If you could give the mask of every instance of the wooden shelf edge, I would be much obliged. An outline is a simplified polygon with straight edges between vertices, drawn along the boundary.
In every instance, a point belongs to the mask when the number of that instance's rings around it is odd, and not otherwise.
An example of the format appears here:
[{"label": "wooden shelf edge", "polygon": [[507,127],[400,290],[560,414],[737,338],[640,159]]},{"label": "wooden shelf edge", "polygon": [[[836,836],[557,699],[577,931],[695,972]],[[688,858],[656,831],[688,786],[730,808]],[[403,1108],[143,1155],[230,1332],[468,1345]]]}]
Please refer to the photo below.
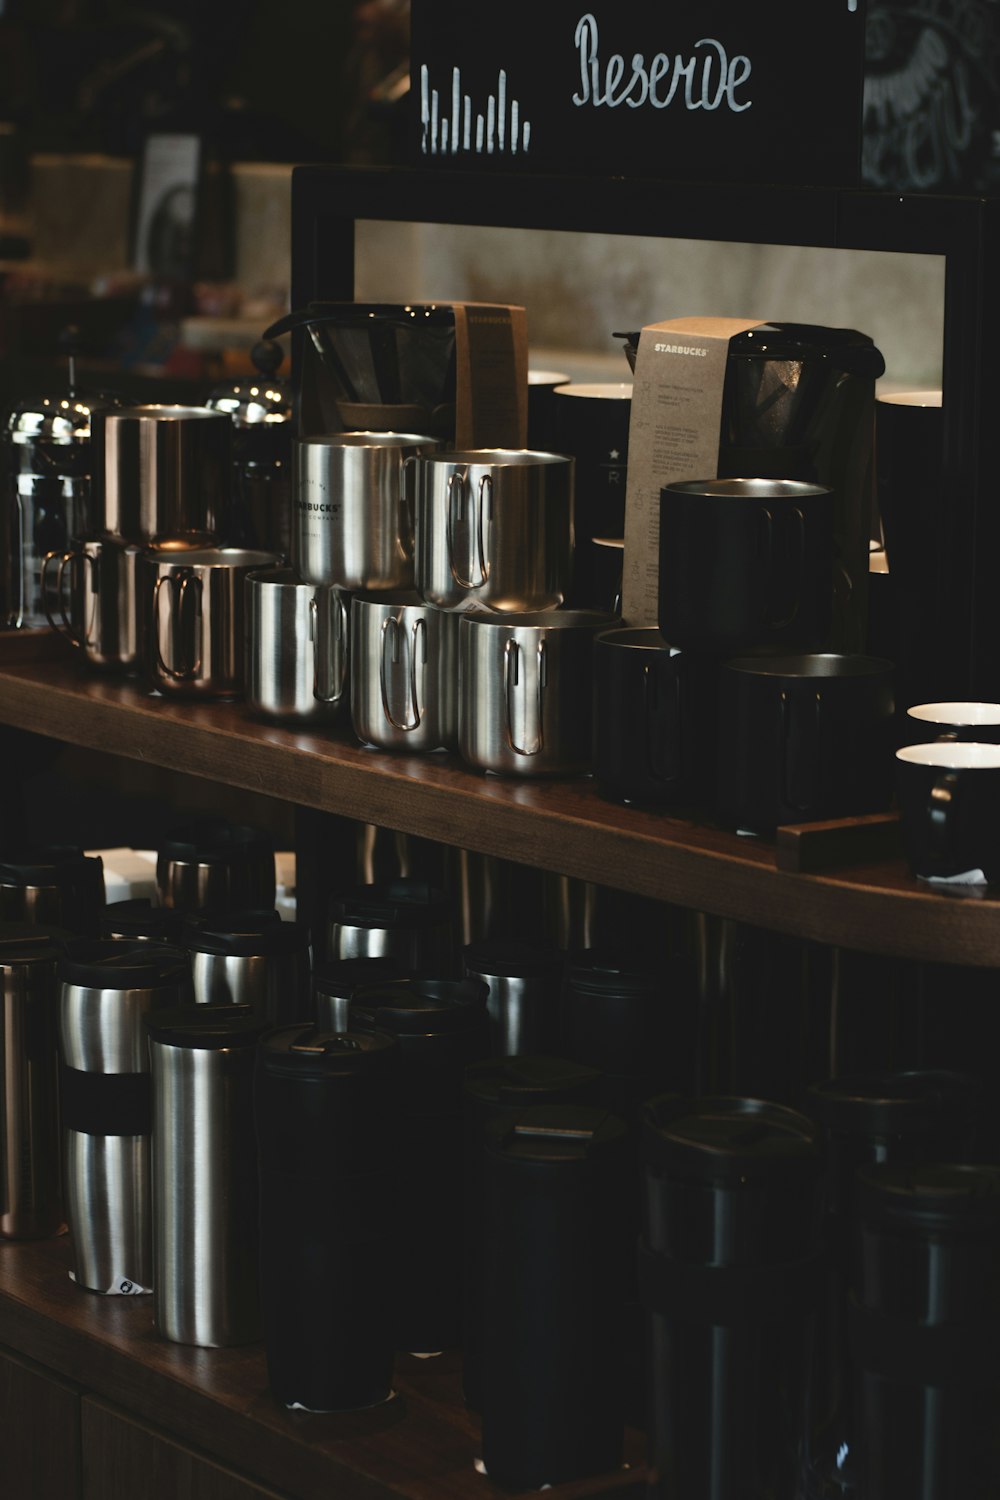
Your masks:
[{"label": "wooden shelf edge", "polygon": [[358,745],[349,728],[311,735],[254,721],[241,703],[195,703],[158,698],[130,682],[90,675],[71,662],[0,666],[0,722],[78,745],[124,756],[280,799],[674,904],[837,946],[929,961],[1000,968],[1000,899],[980,890],[952,894],[921,887],[897,858],[809,872],[782,869],[777,846],[664,813],[616,805],[601,798],[591,780],[534,781],[482,776],[445,755],[407,756],[376,752]]}]

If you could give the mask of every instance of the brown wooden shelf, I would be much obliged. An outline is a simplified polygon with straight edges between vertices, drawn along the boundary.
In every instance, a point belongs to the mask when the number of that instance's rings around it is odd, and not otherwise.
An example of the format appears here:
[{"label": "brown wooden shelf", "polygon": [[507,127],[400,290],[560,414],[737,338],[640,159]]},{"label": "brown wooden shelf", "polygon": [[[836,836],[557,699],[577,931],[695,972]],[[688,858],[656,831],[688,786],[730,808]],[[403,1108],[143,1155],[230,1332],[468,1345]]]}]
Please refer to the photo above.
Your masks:
[{"label": "brown wooden shelf", "polygon": [[[182,1346],[162,1339],[153,1327],[150,1297],[103,1297],[80,1290],[69,1278],[71,1251],[66,1237],[31,1243],[0,1240],[0,1344],[176,1440],[293,1500],[497,1500],[513,1495],[490,1482],[473,1467],[479,1451],[478,1421],[461,1403],[459,1355],[451,1351],[425,1361],[402,1355],[397,1361],[394,1397],[382,1407],[335,1415],[288,1412],[269,1395],[263,1345],[218,1350]],[[632,1430],[626,1436],[626,1467],[616,1473],[553,1487],[553,1500],[635,1496],[642,1492],[644,1438]]]},{"label": "brown wooden shelf", "polygon": [[977,887],[953,893],[922,886],[897,857],[847,864],[815,874],[783,869],[774,843],[735,834],[703,822],[615,804],[601,798],[590,778],[527,781],[477,774],[451,755],[405,756],[379,752],[358,745],[349,727],[309,734],[256,722],[241,703],[189,702],[152,695],[134,682],[99,676],[67,656],[60,639],[43,637],[0,646],[0,721],[61,740],[199,776],[224,784],[699,910],[838,946],[930,961],[1000,968],[1000,898]]}]

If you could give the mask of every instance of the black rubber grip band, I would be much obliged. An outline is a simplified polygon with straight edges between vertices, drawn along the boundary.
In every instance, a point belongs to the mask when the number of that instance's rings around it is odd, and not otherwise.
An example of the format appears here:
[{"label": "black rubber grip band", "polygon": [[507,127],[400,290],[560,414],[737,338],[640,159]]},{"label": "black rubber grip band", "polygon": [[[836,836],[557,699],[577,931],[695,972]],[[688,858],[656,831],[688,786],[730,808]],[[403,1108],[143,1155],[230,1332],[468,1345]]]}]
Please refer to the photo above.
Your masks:
[{"label": "black rubber grip band", "polygon": [[650,1250],[644,1241],[639,1243],[639,1296],[645,1308],[679,1322],[719,1326],[771,1321],[805,1314],[816,1305],[824,1284],[825,1257],[819,1254],[792,1262],[756,1265],[715,1266],[676,1261]]},{"label": "black rubber grip band", "polygon": [[60,1102],[62,1122],[65,1128],[89,1135],[150,1135],[152,1126],[151,1091],[151,1077],[149,1073],[106,1074],[77,1070],[64,1065],[61,1069],[60,1084]]}]

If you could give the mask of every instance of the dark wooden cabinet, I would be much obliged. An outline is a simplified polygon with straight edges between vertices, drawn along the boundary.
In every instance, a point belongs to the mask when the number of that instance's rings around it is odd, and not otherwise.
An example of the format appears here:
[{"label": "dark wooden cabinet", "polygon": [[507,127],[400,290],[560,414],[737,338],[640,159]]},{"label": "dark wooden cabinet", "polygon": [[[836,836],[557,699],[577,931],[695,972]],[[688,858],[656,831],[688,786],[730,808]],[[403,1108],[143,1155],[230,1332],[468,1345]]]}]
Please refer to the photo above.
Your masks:
[{"label": "dark wooden cabinet", "polygon": [[196,1455],[185,1446],[162,1435],[101,1402],[85,1396],[81,1403],[82,1500],[174,1500],[285,1500],[276,1491],[259,1487],[225,1468]]},{"label": "dark wooden cabinet", "polygon": [[49,1372],[5,1350],[0,1350],[0,1488],[6,1500],[82,1500],[80,1454],[80,1395],[74,1387],[54,1378]]}]

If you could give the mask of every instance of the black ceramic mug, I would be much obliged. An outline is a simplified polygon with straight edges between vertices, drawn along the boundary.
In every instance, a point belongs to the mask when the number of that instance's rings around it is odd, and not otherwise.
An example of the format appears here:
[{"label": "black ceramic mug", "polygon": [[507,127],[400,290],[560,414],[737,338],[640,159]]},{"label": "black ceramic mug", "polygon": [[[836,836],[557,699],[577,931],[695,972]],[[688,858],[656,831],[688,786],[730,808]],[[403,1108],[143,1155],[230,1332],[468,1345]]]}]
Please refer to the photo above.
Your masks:
[{"label": "black ceramic mug", "polygon": [[956,879],[963,876],[968,883],[991,884],[1000,878],[1000,745],[943,740],[906,746],[896,751],[896,784],[905,850],[913,874],[926,879]]},{"label": "black ceramic mug", "polygon": [[826,820],[883,811],[889,806],[892,791],[893,665],[885,659],[851,654],[820,653],[810,655],[736,658],[726,663],[720,671],[718,809],[721,819],[743,829],[767,834],[780,825]]},{"label": "black ceramic mug", "polygon": [[681,648],[730,653],[769,647],[819,651],[828,643],[832,601],[832,540],[833,492],[826,487],[792,480],[731,478],[670,484],[661,490],[659,548],[659,627],[665,638]]},{"label": "black ceramic mug", "polygon": [[594,735],[593,770],[600,792],[611,799],[661,805],[684,805],[695,801],[700,760],[696,710],[696,665],[691,656],[668,644],[655,627],[613,629],[598,636],[594,647]]}]

